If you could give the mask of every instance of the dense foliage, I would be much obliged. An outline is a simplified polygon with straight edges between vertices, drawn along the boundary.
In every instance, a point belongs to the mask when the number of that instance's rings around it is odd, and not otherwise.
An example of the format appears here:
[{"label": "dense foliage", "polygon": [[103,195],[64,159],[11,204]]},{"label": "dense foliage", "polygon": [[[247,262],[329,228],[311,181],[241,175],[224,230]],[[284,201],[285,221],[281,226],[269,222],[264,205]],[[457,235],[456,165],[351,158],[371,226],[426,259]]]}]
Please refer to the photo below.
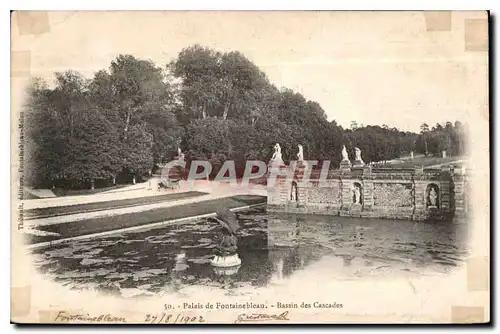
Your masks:
[{"label": "dense foliage", "polygon": [[465,146],[465,139],[467,136],[467,129],[461,122],[456,121],[454,125],[450,122],[446,122],[445,126],[438,124],[430,129],[426,123],[422,124],[420,133],[417,139],[415,148],[417,152],[427,155],[441,155],[441,151],[446,151],[448,155],[457,156],[465,154],[466,147]]},{"label": "dense foliage", "polygon": [[72,71],[56,74],[55,87],[50,87],[40,80],[33,81],[25,108],[26,182],[32,186],[90,187],[96,184],[110,184],[148,177],[157,164],[170,160],[176,153],[177,147],[182,147],[188,161],[195,159],[207,159],[217,166],[227,159],[235,159],[241,170],[245,159],[269,160],[275,142],[282,144],[284,161],[295,159],[298,143],[303,145],[306,159],[330,160],[333,168],[340,163],[342,145],[345,144],[352,157],[355,145],[361,149],[365,162],[387,160],[406,154],[413,150],[435,153],[447,148],[452,154],[461,154],[463,150],[461,125],[457,122],[455,126],[423,131],[420,135],[379,126],[354,126],[345,130],[334,121],[328,121],[325,112],[320,105],[289,89],[275,87],[258,67],[239,52],[219,52],[196,45],[181,51],[176,59],[162,68],[149,61],[138,59],[130,55],[121,55],[112,61],[108,69],[99,71],[90,80]]}]

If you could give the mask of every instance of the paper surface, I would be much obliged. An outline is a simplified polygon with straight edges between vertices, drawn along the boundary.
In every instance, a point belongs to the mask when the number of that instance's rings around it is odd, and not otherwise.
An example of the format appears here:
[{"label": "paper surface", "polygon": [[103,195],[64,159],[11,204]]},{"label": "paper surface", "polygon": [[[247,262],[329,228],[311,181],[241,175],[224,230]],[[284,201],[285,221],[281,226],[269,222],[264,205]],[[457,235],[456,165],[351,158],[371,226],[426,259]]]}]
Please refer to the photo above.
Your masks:
[{"label": "paper surface", "polygon": [[[482,323],[490,321],[490,250],[488,36],[488,14],[484,12],[256,12],[12,12],[12,31],[12,128],[11,184],[12,204],[12,246],[11,321],[18,323],[280,323]],[[352,232],[340,232],[342,247],[332,241],[326,226],[311,232],[307,227],[317,219],[307,214],[300,224],[300,234],[315,240],[314,249],[303,244],[271,250],[267,246],[265,260],[250,251],[243,256],[242,269],[234,276],[213,274],[207,259],[201,256],[190,258],[188,244],[181,245],[188,255],[187,264],[178,259],[155,266],[147,256],[160,252],[172,240],[199,230],[206,213],[200,213],[193,228],[179,217],[171,237],[159,236],[153,230],[130,236],[131,230],[72,239],[42,249],[25,244],[26,231],[33,228],[23,212],[34,208],[81,204],[93,200],[65,197],[19,200],[20,180],[27,167],[23,162],[22,140],[24,124],[19,121],[23,105],[28,99],[25,89],[35,76],[53,82],[53,73],[74,69],[90,79],[99,70],[109,68],[110,62],[120,54],[130,54],[141,59],[150,59],[163,68],[184,48],[195,44],[200,44],[222,52],[239,50],[259,67],[277,87],[286,86],[321,104],[329,120],[335,120],[346,129],[352,119],[365,125],[394,126],[403,131],[419,132],[419,125],[458,120],[469,125],[467,171],[470,184],[470,215],[458,228],[464,236],[463,252],[455,257],[455,246],[448,246],[454,265],[443,270],[443,259],[432,251],[441,241],[434,239],[426,243],[426,223],[412,222],[412,227],[402,231],[402,239],[414,242],[403,251],[422,256],[422,265],[413,257],[374,259],[346,241],[364,231],[368,246],[380,250],[385,246],[376,244],[378,219],[356,220],[357,228],[346,220],[333,222]],[[265,238],[270,242],[272,216],[266,216]],[[240,218],[250,214],[249,222],[262,218],[263,212],[247,214],[244,208]],[[39,218],[49,226],[65,218]],[[133,198],[130,192],[120,192],[113,199]],[[183,265],[198,269],[195,274],[184,274]],[[80,213],[82,221],[99,213]],[[259,275],[266,278],[266,284],[255,283]],[[182,289],[170,288],[177,278]],[[122,243],[124,248],[109,248],[112,243]],[[121,208],[122,213],[132,213],[135,209]],[[109,290],[102,289],[104,282],[109,282]],[[245,233],[253,234],[256,230],[244,229]],[[305,265],[295,264],[305,257]],[[163,263],[160,256],[152,262]],[[431,244],[421,252],[417,248]],[[197,246],[204,248],[202,239]]]}]

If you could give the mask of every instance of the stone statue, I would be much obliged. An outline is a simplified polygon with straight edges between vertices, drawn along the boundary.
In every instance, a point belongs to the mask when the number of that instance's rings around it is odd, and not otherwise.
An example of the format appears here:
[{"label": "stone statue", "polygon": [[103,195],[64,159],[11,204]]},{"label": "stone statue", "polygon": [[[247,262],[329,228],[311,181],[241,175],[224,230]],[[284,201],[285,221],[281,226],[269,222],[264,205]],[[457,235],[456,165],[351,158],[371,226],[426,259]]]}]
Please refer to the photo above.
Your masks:
[{"label": "stone statue", "polygon": [[296,182],[292,182],[292,184],[290,198],[291,201],[298,201],[298,191]]},{"label": "stone statue", "polygon": [[361,150],[359,148],[355,147],[355,160],[357,160],[362,161],[361,154]]},{"label": "stone statue", "polygon": [[342,151],[342,158],[343,162],[345,160],[349,161],[348,154],[345,146],[344,144]]},{"label": "stone statue", "polygon": [[177,159],[181,161],[184,161],[184,158],[185,156],[180,147],[178,147],[178,152]]},{"label": "stone statue", "polygon": [[357,166],[363,166],[365,165],[362,159],[361,154],[361,150],[359,148],[355,147],[355,158],[354,165]]},{"label": "stone statue", "polygon": [[274,152],[270,162],[274,164],[284,164],[282,157],[281,148],[279,144],[280,143],[276,143],[274,147]]},{"label": "stone statue", "polygon": [[431,207],[437,207],[437,194],[433,186],[430,190],[429,195],[429,202]]},{"label": "stone statue", "polygon": [[212,218],[208,218],[208,220],[218,223],[222,227],[221,240],[219,245],[215,249],[215,256],[211,262],[212,266],[219,267],[231,267],[241,265],[241,260],[238,255],[237,251],[238,247],[238,240],[236,234],[240,227],[237,221],[236,215],[228,209],[226,207],[217,209],[216,217]]},{"label": "stone statue", "polygon": [[299,144],[298,147],[299,150],[297,154],[297,158],[298,162],[303,162],[304,160],[303,152],[303,148],[302,145]]},{"label": "stone statue", "polygon": [[355,185],[353,191],[353,203],[356,204],[361,204],[361,192],[359,186]]}]

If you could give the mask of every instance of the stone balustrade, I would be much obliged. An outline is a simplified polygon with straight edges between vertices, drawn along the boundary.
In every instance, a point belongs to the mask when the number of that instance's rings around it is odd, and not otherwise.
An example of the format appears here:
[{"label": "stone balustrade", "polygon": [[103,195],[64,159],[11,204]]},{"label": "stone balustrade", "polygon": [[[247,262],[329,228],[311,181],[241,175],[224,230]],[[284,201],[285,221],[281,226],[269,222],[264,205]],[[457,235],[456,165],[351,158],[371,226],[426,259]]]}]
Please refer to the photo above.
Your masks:
[{"label": "stone balustrade", "polygon": [[290,166],[282,165],[277,167],[273,166],[275,174],[278,170],[280,175],[273,185],[268,185],[268,211],[281,212],[336,215],[349,217],[421,220],[449,220],[455,215],[464,216],[468,210],[465,199],[466,185],[466,176],[464,170],[447,166],[440,169],[431,169],[415,168],[411,169],[385,168],[373,168],[369,166],[353,166],[345,161],[338,170],[329,171],[327,179],[322,180],[304,175],[305,165],[298,165],[293,174]]}]

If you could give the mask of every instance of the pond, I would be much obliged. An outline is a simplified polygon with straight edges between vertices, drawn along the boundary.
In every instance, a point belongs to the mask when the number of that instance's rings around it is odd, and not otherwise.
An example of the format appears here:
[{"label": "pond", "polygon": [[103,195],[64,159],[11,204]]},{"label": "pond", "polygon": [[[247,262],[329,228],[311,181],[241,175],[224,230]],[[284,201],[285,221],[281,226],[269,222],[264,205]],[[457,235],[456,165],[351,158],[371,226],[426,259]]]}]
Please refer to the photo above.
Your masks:
[{"label": "pond", "polygon": [[257,208],[236,214],[241,228],[238,233],[238,252],[242,262],[240,267],[229,269],[216,269],[209,264],[220,237],[221,227],[205,219],[144,231],[76,241],[33,251],[37,268],[45,275],[60,283],[73,289],[94,289],[111,294],[120,294],[125,297],[175,292],[187,286],[213,286],[229,290],[244,286],[262,287],[276,281],[285,280],[298,272],[310,269],[315,262],[330,257],[332,269],[338,279],[362,279],[368,276],[389,271],[394,274],[406,272],[429,275],[446,273],[460,265],[467,254],[467,224],[458,222],[443,222],[429,223],[406,221],[278,214],[266,213],[265,208]]}]

